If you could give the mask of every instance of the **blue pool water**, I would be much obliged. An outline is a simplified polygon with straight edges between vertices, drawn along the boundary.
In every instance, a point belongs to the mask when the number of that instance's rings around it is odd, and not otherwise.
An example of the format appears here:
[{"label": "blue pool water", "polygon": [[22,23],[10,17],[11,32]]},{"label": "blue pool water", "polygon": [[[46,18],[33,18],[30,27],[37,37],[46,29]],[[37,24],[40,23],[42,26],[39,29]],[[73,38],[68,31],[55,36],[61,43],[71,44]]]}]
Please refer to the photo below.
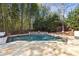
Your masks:
[{"label": "blue pool water", "polygon": [[7,43],[9,42],[21,40],[24,41],[22,40],[29,41],[46,41],[57,40],[61,38],[57,37],[45,34],[31,34],[29,35],[25,35],[17,36],[9,37],[8,36]]}]

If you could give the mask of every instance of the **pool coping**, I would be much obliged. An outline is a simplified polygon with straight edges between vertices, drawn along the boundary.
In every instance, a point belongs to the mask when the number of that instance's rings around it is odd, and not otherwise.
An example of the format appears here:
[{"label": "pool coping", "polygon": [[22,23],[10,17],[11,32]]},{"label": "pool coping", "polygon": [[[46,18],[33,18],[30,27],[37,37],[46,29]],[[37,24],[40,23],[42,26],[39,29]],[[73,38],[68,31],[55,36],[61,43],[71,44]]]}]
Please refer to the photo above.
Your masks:
[{"label": "pool coping", "polygon": [[[58,34],[50,33],[44,32],[40,32],[41,34],[45,34],[57,37],[59,37],[65,40],[65,39],[70,40],[74,40],[75,39],[74,36],[69,36]],[[6,36],[7,38],[2,40],[6,41],[5,42],[6,44],[6,42],[9,36],[10,37],[16,36],[27,35],[31,33],[26,33],[24,34],[19,34]],[[48,42],[50,41],[45,41]],[[50,42],[52,42],[51,40]],[[38,34],[39,34],[39,33],[38,32]],[[4,38],[4,37],[3,36],[3,38]],[[33,42],[33,41],[32,40],[32,42]],[[40,40],[40,42],[41,42],[41,41]],[[43,41],[42,40],[42,42],[43,42]],[[53,40],[53,42],[54,42],[54,41]]]}]

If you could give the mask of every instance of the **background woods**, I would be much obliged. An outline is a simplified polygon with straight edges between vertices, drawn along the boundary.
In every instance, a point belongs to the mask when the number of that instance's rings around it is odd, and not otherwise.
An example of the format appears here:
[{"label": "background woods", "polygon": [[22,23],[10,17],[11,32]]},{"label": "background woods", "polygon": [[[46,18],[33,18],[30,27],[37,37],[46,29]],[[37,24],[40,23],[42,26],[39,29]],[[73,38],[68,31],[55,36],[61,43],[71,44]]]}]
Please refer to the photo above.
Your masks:
[{"label": "background woods", "polygon": [[[58,5],[56,4],[52,4],[52,6],[54,6],[58,8],[57,11],[58,9],[57,13],[56,11],[54,12],[50,11],[50,7],[44,4],[38,4],[34,3],[30,4],[32,3],[22,4],[18,3],[17,5],[16,3],[10,4],[6,4],[2,3],[1,5],[0,3],[0,31],[6,31],[4,32],[13,34],[20,33],[25,33],[29,31],[43,31],[52,32],[56,32],[64,30],[64,31],[73,29],[75,30],[79,30],[79,22],[78,24],[79,20],[79,14],[78,16],[79,12],[79,8],[78,6],[74,9],[68,13],[67,17],[64,16],[65,12],[65,8],[64,10],[65,5],[68,5],[66,4],[60,4],[61,7],[60,8],[56,6]],[[71,6],[69,4],[69,6],[67,8]],[[61,15],[60,13],[61,11]]]}]

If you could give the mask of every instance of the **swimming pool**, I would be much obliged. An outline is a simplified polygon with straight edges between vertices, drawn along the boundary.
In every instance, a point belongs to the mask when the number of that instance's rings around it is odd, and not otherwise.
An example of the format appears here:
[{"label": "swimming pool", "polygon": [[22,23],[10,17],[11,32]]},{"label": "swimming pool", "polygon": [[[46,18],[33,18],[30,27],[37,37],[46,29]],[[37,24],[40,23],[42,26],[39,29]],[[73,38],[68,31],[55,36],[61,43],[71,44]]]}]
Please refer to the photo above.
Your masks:
[{"label": "swimming pool", "polygon": [[24,41],[22,40],[27,41],[50,41],[54,40],[52,41],[62,39],[59,37],[57,37],[46,34],[29,34],[27,35],[22,35],[18,36],[8,37],[7,41],[5,42],[9,43],[7,42],[19,41],[19,40],[22,41],[20,40]]}]

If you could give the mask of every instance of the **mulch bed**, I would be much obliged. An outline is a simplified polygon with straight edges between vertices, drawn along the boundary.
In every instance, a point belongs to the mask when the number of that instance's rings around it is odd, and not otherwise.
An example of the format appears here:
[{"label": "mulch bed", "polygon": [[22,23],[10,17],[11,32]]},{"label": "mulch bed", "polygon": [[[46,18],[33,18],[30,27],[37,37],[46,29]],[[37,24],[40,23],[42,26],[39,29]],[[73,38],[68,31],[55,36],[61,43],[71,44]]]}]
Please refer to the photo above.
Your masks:
[{"label": "mulch bed", "polygon": [[75,34],[71,31],[66,31],[64,32],[52,32],[50,33],[59,34],[63,34],[61,35],[65,34],[63,35],[73,36]]},{"label": "mulch bed", "polygon": [[[61,35],[65,34],[63,35],[73,36],[75,34],[71,31],[66,31],[64,32],[48,32],[50,33],[59,34],[63,34]],[[11,35],[20,34],[24,34],[29,32],[30,31],[25,31],[19,32],[21,31],[14,31],[16,32],[8,33],[7,34],[7,35]]]}]

